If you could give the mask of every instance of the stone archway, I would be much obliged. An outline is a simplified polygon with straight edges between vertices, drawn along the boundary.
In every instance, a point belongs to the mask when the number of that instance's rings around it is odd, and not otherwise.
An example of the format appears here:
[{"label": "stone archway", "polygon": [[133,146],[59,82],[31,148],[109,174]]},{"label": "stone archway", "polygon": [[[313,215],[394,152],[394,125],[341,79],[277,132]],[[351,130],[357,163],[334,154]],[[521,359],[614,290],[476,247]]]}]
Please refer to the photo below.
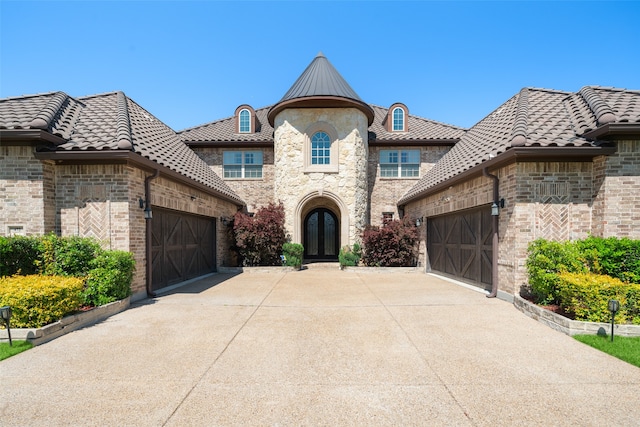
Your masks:
[{"label": "stone archway", "polygon": [[[331,216],[336,222],[335,239],[336,251],[343,245],[349,244],[349,230],[350,220],[348,210],[342,200],[336,194],[329,192],[314,191],[303,197],[298,203],[296,207],[294,219],[294,230],[293,241],[305,245],[305,233],[310,216],[314,213],[318,214],[317,220],[327,221],[331,222]],[[337,252],[335,256],[337,260]]]}]

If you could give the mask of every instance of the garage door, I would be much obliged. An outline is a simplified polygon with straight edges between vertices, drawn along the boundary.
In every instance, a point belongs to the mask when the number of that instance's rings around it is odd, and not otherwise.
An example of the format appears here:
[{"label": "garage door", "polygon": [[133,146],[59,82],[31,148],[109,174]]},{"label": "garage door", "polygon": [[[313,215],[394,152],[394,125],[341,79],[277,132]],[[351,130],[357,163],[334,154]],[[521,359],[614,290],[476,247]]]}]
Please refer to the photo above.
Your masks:
[{"label": "garage door", "polygon": [[152,289],[155,290],[190,279],[204,275],[215,271],[216,267],[215,243],[216,239],[215,230],[215,219],[161,209],[154,207],[152,223]]},{"label": "garage door", "polygon": [[444,216],[429,218],[427,222],[427,247],[430,265],[432,270],[488,290],[491,290],[492,274],[492,221],[490,208],[483,208]]}]

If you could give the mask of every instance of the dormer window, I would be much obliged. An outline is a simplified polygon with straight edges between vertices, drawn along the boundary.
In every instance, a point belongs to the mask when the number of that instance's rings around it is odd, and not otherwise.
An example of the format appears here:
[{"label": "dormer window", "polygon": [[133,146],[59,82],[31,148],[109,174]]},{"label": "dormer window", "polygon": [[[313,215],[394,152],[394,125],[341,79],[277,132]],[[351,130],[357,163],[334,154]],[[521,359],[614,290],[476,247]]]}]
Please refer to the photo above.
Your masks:
[{"label": "dormer window", "polygon": [[239,133],[251,133],[250,117],[251,117],[249,110],[245,109],[244,109],[240,111],[239,118]]},{"label": "dormer window", "polygon": [[257,121],[255,112],[251,106],[245,104],[240,106],[236,109],[235,116],[236,125],[235,128],[236,133],[254,133],[258,131]]},{"label": "dormer window", "polygon": [[405,105],[400,103],[396,103],[391,106],[388,111],[387,116],[384,120],[383,124],[388,132],[407,132],[408,130],[407,122],[408,118],[408,110]]},{"label": "dormer window", "polygon": [[396,107],[393,111],[393,131],[404,131],[404,111],[401,107]]}]

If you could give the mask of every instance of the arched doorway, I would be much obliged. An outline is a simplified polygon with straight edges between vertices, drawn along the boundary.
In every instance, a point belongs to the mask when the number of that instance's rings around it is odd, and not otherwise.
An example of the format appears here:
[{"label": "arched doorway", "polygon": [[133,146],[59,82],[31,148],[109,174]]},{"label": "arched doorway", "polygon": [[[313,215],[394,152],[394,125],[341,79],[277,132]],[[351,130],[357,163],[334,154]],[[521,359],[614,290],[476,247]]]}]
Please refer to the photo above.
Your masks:
[{"label": "arched doorway", "polygon": [[304,219],[304,238],[303,242],[304,250],[304,258],[312,260],[337,260],[340,243],[340,226],[337,216],[330,210],[326,208],[316,208],[309,212]]}]

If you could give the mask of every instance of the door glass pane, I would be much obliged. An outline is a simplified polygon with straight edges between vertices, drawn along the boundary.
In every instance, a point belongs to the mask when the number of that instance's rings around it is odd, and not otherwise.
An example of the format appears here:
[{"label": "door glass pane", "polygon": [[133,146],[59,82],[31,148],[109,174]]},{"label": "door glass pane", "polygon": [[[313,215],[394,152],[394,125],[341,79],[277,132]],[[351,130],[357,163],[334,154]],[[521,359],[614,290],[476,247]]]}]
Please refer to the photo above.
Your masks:
[{"label": "door glass pane", "polygon": [[324,212],[324,254],[331,256],[337,255],[335,250],[336,244],[335,238],[336,226],[335,221],[332,215],[328,212]]},{"label": "door glass pane", "polygon": [[319,213],[315,212],[308,218],[306,232],[307,233],[306,240],[306,250],[307,254],[311,256],[318,255],[318,214]]}]

